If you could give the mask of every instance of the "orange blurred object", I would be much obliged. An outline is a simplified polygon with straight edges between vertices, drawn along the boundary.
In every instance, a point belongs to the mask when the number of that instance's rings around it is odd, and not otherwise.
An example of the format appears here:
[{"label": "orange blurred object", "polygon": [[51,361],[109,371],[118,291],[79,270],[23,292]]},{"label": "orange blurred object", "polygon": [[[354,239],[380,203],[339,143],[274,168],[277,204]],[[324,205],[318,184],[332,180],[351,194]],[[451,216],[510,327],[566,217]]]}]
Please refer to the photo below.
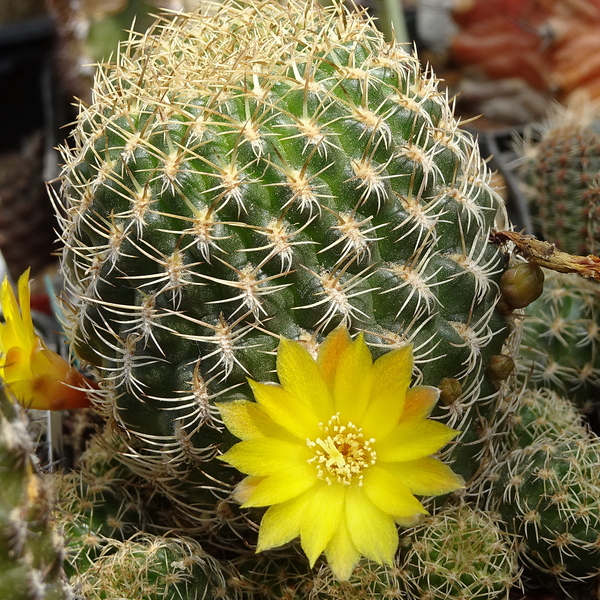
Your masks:
[{"label": "orange blurred object", "polygon": [[600,97],[600,0],[475,0],[467,4],[461,3],[456,6],[452,16],[460,28],[452,43],[452,54],[455,61],[464,66],[475,66],[491,78],[521,77],[536,89],[553,93],[563,100],[576,90],[585,88],[592,97]]}]

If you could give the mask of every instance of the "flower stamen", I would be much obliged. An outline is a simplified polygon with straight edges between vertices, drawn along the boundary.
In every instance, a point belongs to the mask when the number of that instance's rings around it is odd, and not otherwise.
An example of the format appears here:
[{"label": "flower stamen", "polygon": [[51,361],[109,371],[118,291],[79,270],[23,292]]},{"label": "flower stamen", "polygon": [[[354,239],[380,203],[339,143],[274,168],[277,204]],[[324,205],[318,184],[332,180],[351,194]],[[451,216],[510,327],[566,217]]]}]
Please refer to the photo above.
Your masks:
[{"label": "flower stamen", "polygon": [[344,485],[350,485],[354,482],[361,487],[363,483],[363,471],[368,467],[375,464],[377,456],[375,451],[371,446],[376,439],[365,439],[361,429],[350,422],[346,425],[340,425],[340,416],[337,412],[325,425],[318,423],[324,435],[313,440],[307,439],[307,446],[313,450],[314,454],[308,461],[317,467],[317,476],[331,485],[334,480]]}]

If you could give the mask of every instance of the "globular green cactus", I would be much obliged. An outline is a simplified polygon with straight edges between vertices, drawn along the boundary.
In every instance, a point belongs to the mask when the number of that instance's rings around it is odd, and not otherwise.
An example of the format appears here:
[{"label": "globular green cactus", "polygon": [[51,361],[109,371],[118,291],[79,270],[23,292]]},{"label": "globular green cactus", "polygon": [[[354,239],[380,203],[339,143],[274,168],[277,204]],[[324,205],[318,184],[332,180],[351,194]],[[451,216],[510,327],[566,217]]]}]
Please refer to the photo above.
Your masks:
[{"label": "globular green cactus", "polygon": [[455,598],[477,600],[505,599],[520,583],[520,570],[517,559],[516,538],[504,532],[492,516],[477,508],[465,504],[460,506],[448,506],[436,514],[427,518],[415,528],[408,531],[401,545],[399,565],[403,573],[401,577],[407,590],[407,597],[412,598],[438,600]]},{"label": "globular green cactus", "polygon": [[62,563],[64,554],[62,538],[54,525],[52,517],[53,496],[47,481],[40,476],[30,437],[27,430],[27,420],[22,411],[10,397],[7,389],[0,386],[0,597],[7,600],[70,600],[74,597],[63,573]]},{"label": "globular green cactus", "polygon": [[87,570],[73,579],[73,585],[79,595],[90,600],[187,600],[236,600],[240,597],[237,588],[238,577],[233,567],[216,560],[205,552],[197,541],[182,537],[167,537],[142,534],[126,541],[113,540],[105,546],[101,554]]},{"label": "globular green cactus", "polygon": [[550,432],[537,438],[532,444],[511,451],[489,471],[490,488],[487,498],[487,509],[498,512],[505,523],[507,530],[520,538],[522,555],[530,578],[547,585],[553,581],[562,585],[591,579],[600,574],[600,481],[600,445],[597,438],[569,430],[559,435]]},{"label": "globular green cactus", "polygon": [[93,439],[80,460],[80,468],[76,471],[54,474],[54,480],[57,497],[55,516],[66,540],[65,571],[69,578],[82,573],[95,561],[104,547],[116,541],[124,541],[143,529],[146,520],[145,505],[136,486],[135,475],[127,472],[126,467],[116,460],[116,448],[111,448],[104,436],[98,436]]},{"label": "globular green cactus", "polygon": [[386,43],[369,19],[336,3],[325,9],[315,3],[226,2],[199,13],[162,21],[142,37],[134,37],[122,47],[117,64],[100,67],[91,106],[81,108],[71,147],[62,149],[65,163],[57,205],[65,248],[62,261],[72,305],[67,328],[75,353],[95,369],[102,389],[101,408],[127,438],[129,465],[162,488],[192,521],[205,520],[215,506],[220,489],[237,480],[232,471],[210,459],[232,443],[222,430],[214,402],[250,395],[246,380],[274,381],[275,351],[281,335],[304,341],[310,350],[339,323],[361,332],[379,354],[409,342],[414,345],[416,381],[433,386],[452,379],[454,395],[434,411],[445,423],[462,431],[462,443],[451,447],[454,470],[470,480],[486,447],[479,434],[492,410],[496,390],[485,372],[491,357],[499,354],[509,327],[496,309],[499,279],[505,267],[504,251],[487,240],[497,215],[505,213],[474,140],[462,131],[435,79],[396,43]]},{"label": "globular green cactus", "polygon": [[539,236],[557,246],[561,250],[574,254],[598,253],[600,238],[600,125],[596,108],[590,105],[574,106],[568,107],[556,107],[551,117],[544,123],[530,130],[525,138],[517,147],[520,157],[520,179],[531,210],[533,223]]},{"label": "globular green cactus", "polygon": [[543,294],[527,307],[523,327],[522,341],[518,364],[521,382],[533,388],[545,387],[553,389],[563,396],[569,398],[581,411],[590,412],[600,391],[600,285],[596,281],[584,279],[576,274],[567,274],[547,271]]}]

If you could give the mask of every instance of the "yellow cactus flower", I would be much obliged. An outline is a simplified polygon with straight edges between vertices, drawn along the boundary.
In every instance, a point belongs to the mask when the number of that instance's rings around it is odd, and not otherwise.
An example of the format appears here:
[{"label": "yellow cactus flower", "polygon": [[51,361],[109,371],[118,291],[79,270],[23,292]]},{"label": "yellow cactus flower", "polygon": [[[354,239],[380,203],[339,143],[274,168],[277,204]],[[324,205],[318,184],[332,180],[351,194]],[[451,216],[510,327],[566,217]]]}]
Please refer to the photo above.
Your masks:
[{"label": "yellow cactus flower", "polygon": [[439,389],[427,386],[409,387],[413,367],[412,345],[393,350],[374,361],[362,335],[352,341],[346,329],[339,327],[325,339],[315,360],[300,343],[282,338],[277,355],[277,369],[280,385],[249,381],[256,401],[240,400],[218,404],[222,418],[230,431],[241,440],[222,456],[223,460],[248,476],[236,487],[235,495],[244,507],[268,507],[260,524],[257,552],[280,546],[299,536],[302,547],[312,566],[323,551],[337,579],[347,580],[362,555],[378,563],[392,563],[399,541],[396,524],[407,526],[415,524],[427,512],[415,495],[440,495],[463,487],[463,481],[446,464],[431,456],[457,435],[457,431],[428,418],[439,396]]},{"label": "yellow cactus flower", "polygon": [[0,380],[5,382],[19,403],[28,408],[44,410],[59,410],[91,406],[87,391],[95,385],[82,375],[60,356],[45,346],[44,342],[35,333],[30,310],[29,269],[20,278],[18,284],[18,302],[6,277],[2,283],[0,290],[0,303],[4,320],[0,325]]}]

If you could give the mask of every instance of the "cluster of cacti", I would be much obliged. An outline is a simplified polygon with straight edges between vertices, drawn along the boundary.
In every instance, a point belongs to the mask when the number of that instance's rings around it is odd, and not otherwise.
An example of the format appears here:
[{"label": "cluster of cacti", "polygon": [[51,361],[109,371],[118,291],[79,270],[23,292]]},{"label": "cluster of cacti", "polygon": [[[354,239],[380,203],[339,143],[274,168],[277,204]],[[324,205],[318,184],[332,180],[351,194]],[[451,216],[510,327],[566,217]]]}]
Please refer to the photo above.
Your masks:
[{"label": "cluster of cacti", "polygon": [[[68,307],[65,326],[74,356],[95,374],[94,405],[106,421],[106,431],[92,442],[75,472],[55,476],[59,499],[56,515],[68,541],[65,566],[77,593],[86,598],[336,600],[373,599],[506,599],[521,583],[520,561],[562,583],[591,578],[597,571],[595,541],[600,537],[597,444],[570,401],[584,405],[595,389],[595,288],[553,276],[539,301],[544,276],[538,267],[515,260],[489,237],[506,216],[474,140],[461,129],[435,79],[396,43],[386,43],[365,15],[341,6],[244,0],[161,21],[144,36],[132,36],[120,51],[117,63],[99,67],[92,104],[81,109],[55,201],[61,227]],[[542,347],[548,362],[536,360]]]},{"label": "cluster of cacti", "polygon": [[63,540],[54,525],[52,516],[53,496],[47,481],[43,480],[38,471],[38,462],[33,452],[33,445],[27,429],[27,419],[6,388],[0,386],[0,597],[7,600],[71,600],[73,595],[64,575],[62,562],[64,555]]},{"label": "cluster of cacti", "polygon": [[552,116],[545,123],[531,128],[524,141],[518,144],[520,159],[520,178],[523,190],[528,200],[536,233],[565,252],[581,255],[598,252],[600,237],[600,123],[594,110],[574,105],[570,108],[556,107]]}]

